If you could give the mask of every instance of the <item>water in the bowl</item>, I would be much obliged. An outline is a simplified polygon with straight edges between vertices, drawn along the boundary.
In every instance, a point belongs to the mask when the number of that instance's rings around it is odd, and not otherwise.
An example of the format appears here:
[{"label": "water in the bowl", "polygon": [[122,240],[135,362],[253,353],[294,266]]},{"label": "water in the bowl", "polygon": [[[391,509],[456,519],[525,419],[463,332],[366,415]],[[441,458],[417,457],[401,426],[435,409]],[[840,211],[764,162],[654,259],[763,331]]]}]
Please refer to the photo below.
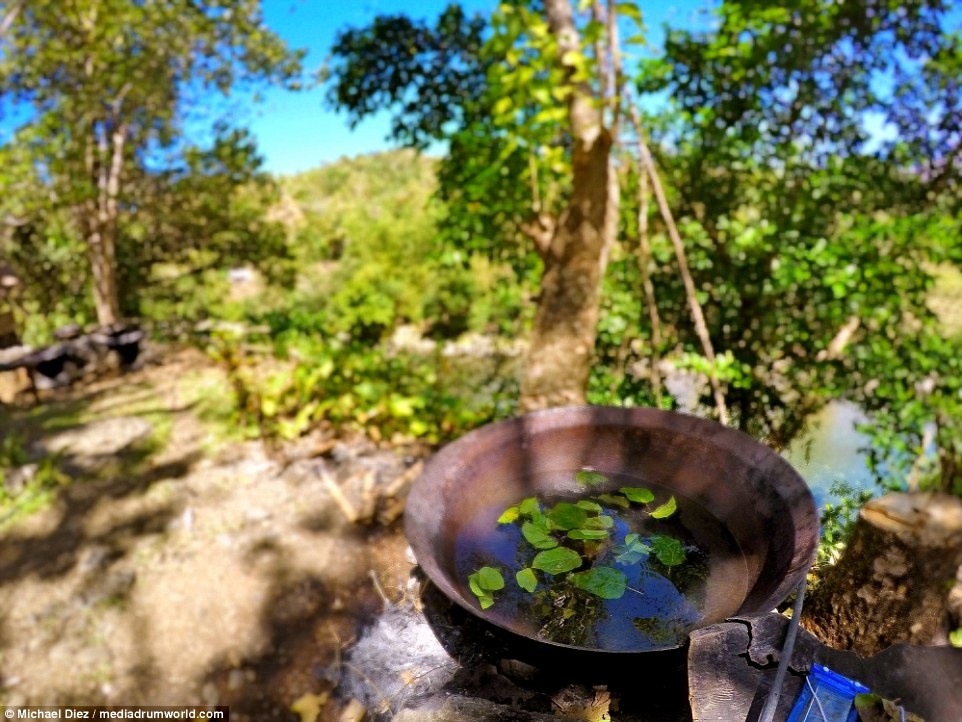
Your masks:
[{"label": "water in the bowl", "polygon": [[[457,579],[463,584],[464,596],[479,603],[485,617],[506,627],[547,641],[602,650],[652,650],[679,646],[693,628],[724,619],[736,611],[747,594],[748,575],[744,559],[732,534],[705,508],[668,490],[629,475],[600,475],[578,495],[535,494],[507,505],[499,503],[484,507],[459,529],[454,549]],[[524,489],[555,489],[571,485],[558,482],[558,474],[575,475],[573,470],[527,479]],[[591,482],[591,476],[580,470],[581,477]]]}]

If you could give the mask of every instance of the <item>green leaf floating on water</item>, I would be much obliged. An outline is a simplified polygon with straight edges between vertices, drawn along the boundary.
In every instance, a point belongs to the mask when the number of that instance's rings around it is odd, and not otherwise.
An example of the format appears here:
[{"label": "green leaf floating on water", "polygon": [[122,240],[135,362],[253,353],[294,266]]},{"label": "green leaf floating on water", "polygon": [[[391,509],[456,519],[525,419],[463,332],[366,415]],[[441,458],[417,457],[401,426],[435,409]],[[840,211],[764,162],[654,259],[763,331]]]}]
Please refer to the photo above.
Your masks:
[{"label": "green leaf floating on water", "polygon": [[600,504],[589,500],[579,500],[576,504],[576,506],[587,511],[601,513],[603,509]]},{"label": "green leaf floating on water", "polygon": [[615,559],[617,563],[625,565],[633,565],[649,555],[652,550],[650,546],[642,541],[640,537],[637,533],[629,533],[624,540],[624,546],[617,547],[615,551],[616,555]]},{"label": "green leaf floating on water", "polygon": [[649,541],[652,551],[661,563],[669,567],[678,565],[684,562],[686,557],[683,545],[679,539],[673,537],[662,535],[653,535]]},{"label": "green leaf floating on water", "polygon": [[555,529],[568,530],[577,528],[583,525],[587,518],[587,512],[575,504],[564,502],[559,502],[546,512],[546,517]]},{"label": "green leaf floating on water", "polygon": [[672,515],[677,510],[677,504],[674,496],[671,496],[669,500],[655,509],[650,514],[651,517],[658,519],[666,518]]},{"label": "green leaf floating on water", "polygon": [[619,570],[609,567],[601,566],[592,568],[588,570],[571,574],[570,578],[577,587],[604,599],[619,599],[624,595],[627,585],[627,576]]},{"label": "green leaf floating on water", "polygon": [[478,599],[482,609],[488,609],[494,604],[495,600],[492,592],[504,588],[505,584],[504,579],[500,571],[491,567],[485,566],[468,577],[469,588]]},{"label": "green leaf floating on water", "polygon": [[599,501],[600,501],[611,506],[616,506],[627,509],[630,505],[629,501],[623,496],[619,494],[602,494],[597,497]]},{"label": "green leaf floating on water", "polygon": [[540,512],[540,505],[536,497],[530,497],[523,500],[518,506],[520,515],[529,517]]},{"label": "green leaf floating on water", "polygon": [[499,524],[508,524],[513,522],[520,517],[520,508],[516,504],[515,506],[511,506],[506,509],[497,520]]},{"label": "green leaf floating on water", "polygon": [[652,491],[646,488],[640,487],[622,487],[619,491],[627,497],[630,501],[647,504],[654,500],[655,497]]},{"label": "green leaf floating on water", "polygon": [[570,549],[563,547],[558,547],[547,551],[543,551],[536,555],[532,563],[532,567],[543,571],[552,575],[557,575],[575,569],[582,565],[582,558],[578,553]]},{"label": "green leaf floating on water", "polygon": [[530,593],[535,591],[538,581],[533,569],[529,568],[524,568],[516,573],[516,580],[519,587]]},{"label": "green leaf floating on water", "polygon": [[531,545],[538,549],[550,549],[558,546],[558,541],[550,535],[547,529],[542,525],[527,521],[522,526],[521,530],[524,537]]},{"label": "green leaf floating on water", "polygon": [[596,517],[589,517],[580,525],[582,529],[609,530],[614,526],[614,521],[610,516],[600,515]]},{"label": "green leaf floating on water", "polygon": [[504,579],[500,571],[489,566],[485,566],[480,568],[478,572],[479,580],[479,584],[483,590],[495,591],[504,588],[505,584]]},{"label": "green leaf floating on water", "polygon": [[575,478],[578,483],[587,486],[591,486],[601,484],[608,481],[607,477],[599,472],[589,469],[583,469],[576,472]]},{"label": "green leaf floating on water", "polygon": [[575,529],[568,532],[567,536],[572,539],[581,540],[600,540],[608,538],[610,533],[608,530],[584,529]]}]

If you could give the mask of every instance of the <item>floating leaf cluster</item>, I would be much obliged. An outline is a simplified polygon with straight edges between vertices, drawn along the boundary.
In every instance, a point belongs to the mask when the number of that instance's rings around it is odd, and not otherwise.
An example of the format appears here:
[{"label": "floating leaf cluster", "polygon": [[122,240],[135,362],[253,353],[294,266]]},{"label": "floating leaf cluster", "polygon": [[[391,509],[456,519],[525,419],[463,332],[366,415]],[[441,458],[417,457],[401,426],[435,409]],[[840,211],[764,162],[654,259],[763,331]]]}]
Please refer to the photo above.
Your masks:
[{"label": "floating leaf cluster", "polygon": [[[686,558],[684,544],[677,538],[662,534],[655,534],[644,537],[636,533],[627,533],[622,543],[612,546],[615,524],[613,508],[626,509],[641,505],[653,519],[666,519],[677,511],[675,496],[654,507],[655,494],[645,487],[622,487],[616,492],[608,492],[574,502],[561,501],[545,507],[537,497],[529,497],[505,509],[498,519],[499,524],[520,526],[521,535],[535,552],[529,563],[515,574],[516,585],[526,593],[535,593],[541,584],[555,588],[559,584],[565,584],[599,598],[609,600],[622,598],[628,588],[627,575],[615,566],[591,565],[604,549],[610,548],[616,565],[626,567],[642,562],[652,555],[665,567],[683,564]],[[494,604],[494,593],[503,589],[505,584],[502,573],[492,567],[485,566],[469,576],[469,587],[478,598],[483,610]],[[587,487],[608,483],[607,476],[590,469],[582,469],[574,476],[578,483]]]},{"label": "floating leaf cluster", "polygon": [[504,579],[500,571],[488,566],[483,566],[476,572],[470,575],[468,580],[470,589],[478,598],[482,609],[486,609],[494,604],[493,592],[503,589],[505,585]]}]

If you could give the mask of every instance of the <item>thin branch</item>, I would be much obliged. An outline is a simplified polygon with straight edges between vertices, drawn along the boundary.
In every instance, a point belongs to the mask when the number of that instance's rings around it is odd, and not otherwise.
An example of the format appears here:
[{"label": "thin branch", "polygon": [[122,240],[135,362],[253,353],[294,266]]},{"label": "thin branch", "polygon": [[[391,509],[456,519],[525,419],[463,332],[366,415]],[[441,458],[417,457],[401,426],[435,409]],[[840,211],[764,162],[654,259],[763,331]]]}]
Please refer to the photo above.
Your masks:
[{"label": "thin branch", "polygon": [[528,158],[529,164],[529,171],[532,199],[532,211],[537,214],[543,210],[543,205],[538,182],[538,171],[537,164],[533,150],[529,150]]},{"label": "thin branch", "polygon": [[[638,188],[638,206],[639,264],[651,330],[651,384],[656,403],[660,405],[661,395],[660,353],[661,343],[661,325],[654,288],[651,276],[652,253],[649,238],[648,217],[650,200],[649,179],[646,171],[643,167],[639,169]],[[632,104],[630,108],[630,118],[636,133],[641,134],[641,123],[636,107]]]},{"label": "thin branch", "polygon": [[[598,68],[599,90],[598,95],[605,103],[609,103],[613,90],[610,79],[611,72],[610,61],[610,56],[606,51],[606,46],[600,37],[593,42],[593,47],[597,62]],[[592,21],[602,24],[606,24],[605,14],[599,0],[593,0],[591,8]]]},{"label": "thin branch", "polygon": [[14,2],[0,23],[0,37],[6,35],[19,13],[26,3],[26,0],[16,0]]},{"label": "thin branch", "polygon": [[607,0],[607,33],[610,62],[610,75],[609,79],[610,87],[609,99],[612,109],[612,129],[618,129],[622,104],[618,89],[622,88],[624,79],[617,22],[616,0]]},{"label": "thin branch", "polygon": [[715,355],[701,306],[697,298],[695,286],[690,272],[684,247],[672,215],[656,168],[639,122],[636,127],[639,161],[648,174],[651,181],[653,192],[673,246],[685,289],[696,333],[699,339],[705,356],[709,363],[709,381],[712,389],[719,420],[723,424],[728,425],[728,416],[725,401],[717,376]]}]

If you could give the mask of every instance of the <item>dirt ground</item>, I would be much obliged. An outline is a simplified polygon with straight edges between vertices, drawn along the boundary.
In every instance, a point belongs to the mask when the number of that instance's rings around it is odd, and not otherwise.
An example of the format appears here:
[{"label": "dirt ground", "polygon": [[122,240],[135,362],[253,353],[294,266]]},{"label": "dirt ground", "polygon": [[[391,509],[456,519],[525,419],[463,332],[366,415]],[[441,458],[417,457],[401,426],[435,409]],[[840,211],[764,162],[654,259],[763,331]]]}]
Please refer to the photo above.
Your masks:
[{"label": "dirt ground", "polygon": [[53,454],[66,477],[48,506],[0,526],[0,705],[109,704],[228,704],[234,720],[310,720],[290,709],[320,703],[320,720],[337,719],[344,702],[331,693],[341,656],[387,599],[403,597],[411,569],[401,528],[349,525],[321,479],[326,472],[348,488],[359,472],[375,475],[378,484],[389,484],[414,462],[409,451],[375,447],[368,442],[304,442],[290,449],[268,450],[258,441],[224,440],[226,428],[207,419],[203,398],[227,393],[210,361],[194,350],[167,351],[140,370],[47,394],[41,406],[0,409],[0,438],[18,433],[34,460]]}]

